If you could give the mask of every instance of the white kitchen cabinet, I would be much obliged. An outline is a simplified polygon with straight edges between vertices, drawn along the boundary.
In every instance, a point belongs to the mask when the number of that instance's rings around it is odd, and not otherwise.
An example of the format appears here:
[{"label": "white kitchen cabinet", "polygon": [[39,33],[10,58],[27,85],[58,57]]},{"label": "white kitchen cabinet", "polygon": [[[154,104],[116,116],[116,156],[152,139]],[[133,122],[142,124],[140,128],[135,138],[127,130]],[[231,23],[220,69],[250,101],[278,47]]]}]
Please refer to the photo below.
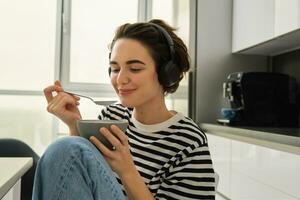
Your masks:
[{"label": "white kitchen cabinet", "polygon": [[298,29],[300,24],[300,1],[298,0],[275,0],[275,22],[274,29],[275,27],[274,34],[275,38],[277,36],[282,35],[291,31]]},{"label": "white kitchen cabinet", "polygon": [[232,51],[237,52],[241,50],[271,39],[274,35],[274,0],[241,0],[233,0],[233,24]]},{"label": "white kitchen cabinet", "polygon": [[249,1],[241,0],[233,0],[233,14],[232,37],[232,52],[235,53],[249,54],[266,55],[276,55],[300,48],[300,0],[253,0]]},{"label": "white kitchen cabinet", "polygon": [[300,189],[299,191],[300,177],[299,173],[300,165],[300,155],[275,150],[260,146],[223,137],[218,136],[208,133],[207,136],[215,170],[220,175],[218,191],[230,199],[235,200],[263,200],[267,199],[278,200],[295,200],[300,199]]},{"label": "white kitchen cabinet", "polygon": [[292,196],[282,192],[270,186],[249,177],[247,174],[241,173],[237,170],[236,169],[232,170],[231,183],[231,188],[230,199],[233,200],[297,200],[299,199]]},{"label": "white kitchen cabinet", "polygon": [[[232,161],[231,166],[232,174],[239,178],[232,177],[231,182],[232,194],[239,194],[240,192],[234,189],[242,183],[238,179],[245,180],[244,188],[246,188],[250,196],[253,191],[259,196],[270,197],[266,199],[274,199],[274,193],[278,200],[279,199],[294,199],[295,197],[300,198],[300,193],[299,189],[300,177],[299,173],[300,165],[300,156],[298,155],[279,151],[247,143],[232,140]],[[263,189],[259,195],[260,190],[256,188]],[[283,198],[278,198],[280,195]],[[245,184],[249,183],[249,185],[245,185]]]},{"label": "white kitchen cabinet", "polygon": [[230,192],[230,186],[231,166],[231,140],[224,138],[223,138],[209,134],[207,134],[209,145],[211,155],[213,162],[214,170],[218,173],[219,177],[219,181],[217,189],[220,192],[228,197],[230,197],[228,195]]}]

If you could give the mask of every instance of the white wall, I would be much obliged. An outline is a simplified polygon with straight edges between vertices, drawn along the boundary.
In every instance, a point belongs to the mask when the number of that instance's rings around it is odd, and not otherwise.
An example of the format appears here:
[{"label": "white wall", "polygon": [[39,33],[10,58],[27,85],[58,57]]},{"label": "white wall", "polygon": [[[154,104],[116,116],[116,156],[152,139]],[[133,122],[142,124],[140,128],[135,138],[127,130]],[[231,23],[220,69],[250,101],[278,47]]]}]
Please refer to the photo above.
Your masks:
[{"label": "white wall", "polygon": [[266,57],[255,56],[235,55],[231,55],[231,46],[232,42],[231,38],[232,32],[232,0],[202,0],[197,2],[197,41],[196,68],[196,122],[208,122],[215,123],[219,115],[222,106],[227,106],[222,96],[222,84],[226,79],[228,74],[237,71],[267,71],[267,61]]}]

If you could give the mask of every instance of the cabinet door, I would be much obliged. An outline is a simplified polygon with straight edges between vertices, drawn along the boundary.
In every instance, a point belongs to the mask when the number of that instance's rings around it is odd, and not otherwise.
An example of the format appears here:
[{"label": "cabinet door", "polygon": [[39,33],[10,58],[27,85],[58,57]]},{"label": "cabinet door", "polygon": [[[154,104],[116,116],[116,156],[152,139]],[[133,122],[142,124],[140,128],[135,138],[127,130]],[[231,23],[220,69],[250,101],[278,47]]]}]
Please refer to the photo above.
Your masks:
[{"label": "cabinet door", "polygon": [[231,200],[298,200],[298,198],[296,198],[291,195],[285,193],[274,188],[273,187],[256,180],[251,178],[246,174],[241,172],[236,169],[232,169],[231,184]]},{"label": "cabinet door", "polygon": [[236,52],[238,51],[255,45],[266,41],[274,37],[274,0],[233,0],[233,23],[232,52]]},{"label": "cabinet door", "polygon": [[229,192],[230,192],[230,171],[231,163],[230,165],[231,159],[231,141],[228,139],[216,136],[213,135],[208,133],[207,135],[209,147],[212,159],[215,172],[218,173],[219,177],[219,181],[217,189],[219,192],[228,197],[230,196]]},{"label": "cabinet door", "polygon": [[287,153],[267,148],[233,140],[232,144],[231,187],[231,194],[233,199],[300,199],[300,192],[299,188],[300,182],[300,177],[299,173],[300,167],[300,157],[299,155]]},{"label": "cabinet door", "polygon": [[275,31],[274,35],[275,37],[289,32],[295,30],[299,28],[299,24],[300,16],[299,17],[300,11],[300,1],[298,0],[275,0]]}]

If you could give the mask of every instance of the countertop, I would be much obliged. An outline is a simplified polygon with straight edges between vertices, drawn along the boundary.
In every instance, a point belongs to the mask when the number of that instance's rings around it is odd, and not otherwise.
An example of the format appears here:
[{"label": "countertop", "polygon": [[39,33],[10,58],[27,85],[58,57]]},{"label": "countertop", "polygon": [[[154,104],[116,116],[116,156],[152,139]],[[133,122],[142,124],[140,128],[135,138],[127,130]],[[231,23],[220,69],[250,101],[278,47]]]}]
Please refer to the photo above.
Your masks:
[{"label": "countertop", "polygon": [[262,146],[278,150],[296,154],[300,155],[300,129],[294,128],[271,128],[249,127],[240,127],[220,125],[218,124],[201,123],[199,125],[206,133],[223,137],[231,139],[245,142]]},{"label": "countertop", "polygon": [[14,158],[8,157],[0,157],[0,200],[15,184],[31,167],[33,163],[33,159],[29,157],[21,157],[23,158],[15,157]]}]

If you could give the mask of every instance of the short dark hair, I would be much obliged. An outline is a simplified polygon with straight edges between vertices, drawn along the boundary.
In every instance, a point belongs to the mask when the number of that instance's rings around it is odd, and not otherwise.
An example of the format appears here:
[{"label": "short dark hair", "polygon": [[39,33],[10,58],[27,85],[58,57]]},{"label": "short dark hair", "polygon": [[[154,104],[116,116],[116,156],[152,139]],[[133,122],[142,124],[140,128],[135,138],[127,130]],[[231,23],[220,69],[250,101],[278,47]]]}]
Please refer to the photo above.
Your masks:
[{"label": "short dark hair", "polygon": [[155,62],[156,66],[156,72],[159,73],[161,67],[171,59],[170,48],[167,42],[165,37],[151,24],[156,24],[165,29],[173,40],[175,53],[174,60],[176,65],[179,69],[179,76],[176,82],[170,86],[162,84],[163,88],[165,94],[173,93],[178,89],[179,83],[182,79],[184,75],[190,68],[190,60],[187,48],[183,41],[174,33],[176,29],[172,27],[165,22],[161,20],[157,19],[153,19],[148,22],[128,23],[124,24],[117,28],[115,35],[112,42],[110,46],[110,50],[111,52],[115,42],[119,39],[124,38],[133,39],[138,41],[146,47],[149,51],[151,56]]}]

